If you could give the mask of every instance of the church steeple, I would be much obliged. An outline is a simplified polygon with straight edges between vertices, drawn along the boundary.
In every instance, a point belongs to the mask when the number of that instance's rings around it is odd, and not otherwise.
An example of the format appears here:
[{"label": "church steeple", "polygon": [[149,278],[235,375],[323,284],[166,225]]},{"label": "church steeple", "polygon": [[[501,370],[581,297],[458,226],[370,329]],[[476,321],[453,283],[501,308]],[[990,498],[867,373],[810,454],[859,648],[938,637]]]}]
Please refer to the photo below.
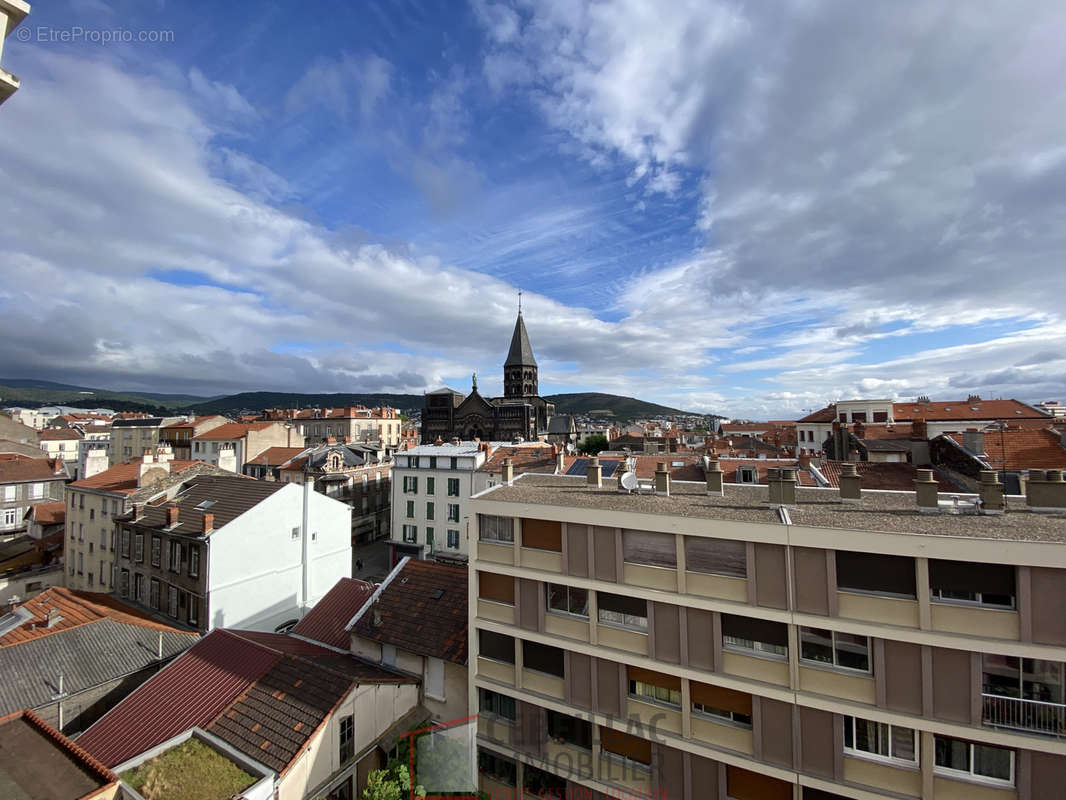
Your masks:
[{"label": "church steeple", "polygon": [[519,398],[536,396],[538,392],[537,366],[521,312],[519,311],[504,368],[504,398]]}]

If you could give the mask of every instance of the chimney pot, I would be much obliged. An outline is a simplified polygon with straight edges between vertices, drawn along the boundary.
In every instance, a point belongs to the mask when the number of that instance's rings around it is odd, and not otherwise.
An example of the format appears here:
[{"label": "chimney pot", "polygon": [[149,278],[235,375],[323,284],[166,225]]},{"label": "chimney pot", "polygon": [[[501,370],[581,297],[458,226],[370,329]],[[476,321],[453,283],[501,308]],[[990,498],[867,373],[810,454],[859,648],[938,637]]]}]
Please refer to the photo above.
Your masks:
[{"label": "chimney pot", "polygon": [[1051,511],[1061,513],[1066,507],[1066,484],[1063,480],[1062,471],[1053,469],[1048,471],[1038,470],[1029,470],[1025,490],[1028,508],[1033,511]]},{"label": "chimney pot", "polygon": [[933,471],[929,469],[919,469],[914,481],[916,489],[916,500],[919,513],[937,513],[939,509],[938,484],[933,477]]},{"label": "chimney pot", "polygon": [[589,460],[587,468],[587,485],[596,488],[602,488],[602,468],[600,464],[598,456],[592,456]]},{"label": "chimney pot", "polygon": [[981,470],[980,475],[979,491],[980,505],[979,510],[981,514],[990,515],[1002,514],[1005,510],[1004,493],[1004,486],[998,479],[997,472],[990,470]]},{"label": "chimney pot", "polygon": [[654,485],[656,494],[670,495],[670,474],[665,461],[659,461],[657,465],[654,477]]},{"label": "chimney pot", "polygon": [[143,515],[143,503],[134,503],[132,506],[133,513],[133,517],[134,521],[141,519]]},{"label": "chimney pot", "polygon": [[211,513],[204,513],[202,517],[202,532],[205,534],[211,532],[214,527],[214,515]]},{"label": "chimney pot", "polygon": [[175,506],[171,506],[166,508],[167,514],[167,528],[172,527],[178,524],[179,512],[179,508]]},{"label": "chimney pot", "polygon": [[509,456],[503,460],[502,473],[502,479],[504,484],[509,486],[513,484],[514,475],[513,470],[513,463],[511,458]]},{"label": "chimney pot", "polygon": [[848,504],[856,504],[861,503],[861,478],[858,474],[857,465],[849,462],[842,465],[839,481],[840,499],[841,503]]},{"label": "chimney pot", "polygon": [[708,462],[705,472],[707,495],[724,496],[724,477],[720,463],[717,459],[713,459]]}]

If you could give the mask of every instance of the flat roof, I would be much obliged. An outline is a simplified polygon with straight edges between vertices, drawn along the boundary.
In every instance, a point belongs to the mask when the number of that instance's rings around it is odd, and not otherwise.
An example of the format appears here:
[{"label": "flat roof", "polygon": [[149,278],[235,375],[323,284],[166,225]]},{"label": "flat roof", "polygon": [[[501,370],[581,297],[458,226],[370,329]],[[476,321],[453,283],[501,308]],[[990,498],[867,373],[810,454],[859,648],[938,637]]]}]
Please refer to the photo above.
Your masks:
[{"label": "flat roof", "polygon": [[[1007,513],[999,515],[956,514],[947,509],[935,514],[918,513],[914,492],[864,490],[859,504],[842,504],[838,489],[796,487],[796,506],[787,509],[792,525],[878,532],[922,534],[1022,541],[1066,543],[1066,513],[1036,513],[1028,511],[1023,497],[1007,498]],[[708,496],[704,483],[671,481],[671,496],[619,493],[615,479],[604,479],[602,489],[589,488],[585,478],[524,473],[511,486],[501,485],[476,495],[476,499],[647,514],[760,523],[783,524],[777,510],[767,506],[768,486],[762,485],[725,484],[724,496]],[[941,503],[956,495],[963,501],[976,495],[940,492]]]},{"label": "flat roof", "polygon": [[117,781],[116,777],[101,764],[90,757],[68,739],[31,712],[20,712],[9,716],[0,721],[0,794],[6,800],[75,800]]}]

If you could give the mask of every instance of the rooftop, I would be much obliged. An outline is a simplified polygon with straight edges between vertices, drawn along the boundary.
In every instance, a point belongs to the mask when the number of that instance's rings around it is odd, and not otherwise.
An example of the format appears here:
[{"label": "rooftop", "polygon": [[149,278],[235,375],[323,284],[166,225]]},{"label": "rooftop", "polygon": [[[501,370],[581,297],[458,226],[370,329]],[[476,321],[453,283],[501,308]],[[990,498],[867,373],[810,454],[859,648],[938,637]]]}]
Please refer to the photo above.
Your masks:
[{"label": "rooftop", "polygon": [[66,503],[62,501],[56,501],[54,502],[38,503],[30,507],[27,513],[28,518],[41,525],[61,524],[65,522]]},{"label": "rooftop", "polygon": [[[985,431],[983,437],[983,452],[975,454],[987,463],[991,468],[1012,470],[1035,469],[1066,469],[1066,448],[1058,432],[1051,429],[1034,430],[1016,429],[1008,429],[1003,431]],[[948,434],[958,444],[966,446],[965,434]]]},{"label": "rooftop", "polygon": [[[1066,543],[1066,514],[1027,513],[1024,498],[1009,497],[1007,514],[995,516],[944,513],[932,514],[917,513],[914,492],[876,491],[863,490],[860,504],[841,504],[836,489],[799,487],[796,491],[798,505],[789,511],[792,525],[887,532]],[[767,487],[727,484],[723,496],[709,496],[703,483],[672,482],[670,496],[618,493],[615,480],[604,479],[602,490],[587,486],[584,479],[529,474],[516,479],[513,485],[495,487],[477,496],[485,500],[697,518],[776,524],[783,524],[777,511],[767,505]]]},{"label": "rooftop", "polygon": [[[206,512],[213,515],[213,530],[217,530],[246,512],[275,493],[284,489],[292,484],[254,480],[245,476],[229,475],[200,475],[190,479],[173,499],[161,505],[144,505],[141,516],[134,523],[141,528],[166,529],[171,533],[199,536],[203,533],[203,517]],[[178,525],[168,527],[168,511],[176,507],[179,511]],[[119,518],[131,521],[131,514]]]},{"label": "rooftop", "polygon": [[30,457],[13,454],[5,454],[4,458],[0,459],[0,483],[37,482],[67,479],[69,475],[61,458],[51,459]]},{"label": "rooftop", "polygon": [[291,632],[296,635],[347,651],[350,647],[350,634],[346,626],[373,593],[375,588],[372,584],[352,578],[341,578],[338,582],[300,621]]},{"label": "rooftop", "polygon": [[290,447],[276,446],[268,448],[253,459],[247,462],[249,465],[266,466],[278,466],[282,465],[305,452],[309,448],[299,447]]},{"label": "rooftop", "polygon": [[58,428],[56,429],[48,429],[40,431],[39,437],[40,441],[58,441],[79,440],[83,438],[82,434],[76,429],[72,428]]},{"label": "rooftop", "polygon": [[227,423],[191,437],[195,440],[230,440],[243,438],[250,432],[263,430],[277,424],[277,421],[264,421],[260,422],[240,423]]},{"label": "rooftop", "polygon": [[118,777],[76,744],[47,723],[32,711],[22,710],[0,719],[0,795],[7,800],[77,800],[117,782]]},{"label": "rooftop", "polygon": [[194,737],[190,738],[133,768],[121,773],[121,778],[146,800],[228,800],[242,792],[257,781],[256,777],[248,773],[213,747]]},{"label": "rooftop", "polygon": [[[85,489],[124,494],[132,494],[140,488],[139,482],[142,460],[138,459],[120,463],[90,477],[70,483],[70,487],[76,489]],[[171,474],[177,474],[193,466],[207,463],[199,461],[172,460],[168,462]]]}]

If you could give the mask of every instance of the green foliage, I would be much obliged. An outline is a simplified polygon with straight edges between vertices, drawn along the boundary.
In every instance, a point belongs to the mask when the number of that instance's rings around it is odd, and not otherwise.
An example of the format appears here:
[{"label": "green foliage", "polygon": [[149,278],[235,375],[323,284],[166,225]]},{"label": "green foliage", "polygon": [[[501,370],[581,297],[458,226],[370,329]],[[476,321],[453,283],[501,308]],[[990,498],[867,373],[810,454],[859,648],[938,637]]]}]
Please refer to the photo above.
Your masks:
[{"label": "green foliage", "polygon": [[[362,800],[407,800],[411,795],[411,781],[408,766],[394,759],[389,764],[386,769],[374,771],[369,774],[367,786],[362,795]],[[414,789],[414,797],[425,797],[426,793],[423,787],[417,785]]]},{"label": "green foliage", "polygon": [[619,421],[625,421],[640,418],[686,414],[692,413],[629,397],[602,393],[572,393],[552,395],[544,398],[555,404],[557,414],[588,414],[594,416],[610,416]]},{"label": "green foliage", "polygon": [[605,436],[596,434],[586,438],[580,447],[582,452],[587,455],[597,455],[604,450],[608,448],[609,444]]}]

